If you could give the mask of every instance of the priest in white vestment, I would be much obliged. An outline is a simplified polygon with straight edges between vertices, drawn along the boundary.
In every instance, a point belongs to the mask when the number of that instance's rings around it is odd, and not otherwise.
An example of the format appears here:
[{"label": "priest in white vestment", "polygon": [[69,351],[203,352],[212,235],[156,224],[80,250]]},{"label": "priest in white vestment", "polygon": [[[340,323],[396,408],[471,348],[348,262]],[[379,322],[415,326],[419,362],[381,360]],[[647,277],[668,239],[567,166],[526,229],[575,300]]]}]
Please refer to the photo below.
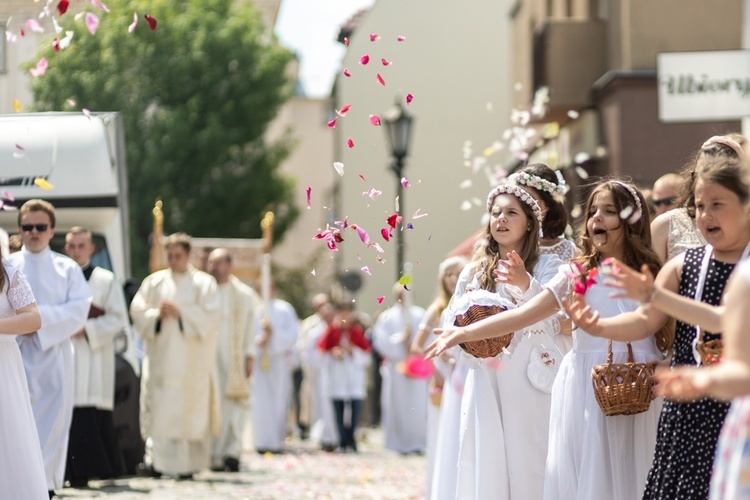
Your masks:
[{"label": "priest in white vestment", "polygon": [[252,403],[254,446],[259,453],[277,453],[282,451],[286,435],[286,423],[292,391],[292,371],[294,363],[292,350],[299,334],[299,319],[293,307],[287,302],[273,297],[268,304],[264,304],[256,318],[256,331],[260,332],[256,335],[257,353],[253,373],[251,397]]},{"label": "priest in white vestment", "polygon": [[220,313],[217,336],[217,363],[216,368],[221,408],[221,418],[219,436],[213,441],[212,452],[212,471],[238,472],[244,431],[249,421],[249,380],[252,374],[255,349],[254,314],[260,303],[260,298],[254,290],[232,275],[232,257],[226,249],[218,248],[209,253],[207,268],[210,274],[216,279],[220,305]]},{"label": "priest in white vestment", "polygon": [[144,438],[151,440],[151,467],[156,474],[164,473],[188,479],[193,474],[210,466],[211,435],[219,433],[218,397],[215,377],[216,335],[219,307],[215,278],[189,265],[191,238],[183,233],[176,233],[167,238],[165,243],[169,268],[149,275],[143,282],[132,302],[130,310],[136,328],[144,342],[141,391],[141,430]]},{"label": "priest in white vestment", "polygon": [[82,269],[92,295],[92,301],[85,327],[72,338],[74,349],[75,373],[74,408],[71,426],[66,472],[66,478],[73,487],[85,487],[91,478],[110,479],[126,474],[113,422],[115,371],[115,338],[128,329],[128,319],[123,290],[116,276],[109,270],[91,265],[90,259],[96,250],[90,230],[80,227],[73,227],[66,235],[65,251]]},{"label": "priest in white vestment", "polygon": [[373,328],[373,346],[385,359],[381,372],[383,377],[382,402],[382,419],[385,436],[385,448],[405,454],[423,452],[426,448],[426,428],[428,396],[428,380],[407,377],[399,365],[407,358],[410,346],[418,331],[420,322],[425,312],[423,308],[416,306],[404,306],[405,292],[403,286],[397,284],[394,288],[395,304],[380,314]]},{"label": "priest in white vestment", "polygon": [[70,338],[84,326],[89,310],[91,295],[80,267],[72,259],[52,251],[48,245],[54,234],[55,220],[54,207],[46,201],[34,199],[24,203],[18,213],[19,231],[24,244],[22,250],[9,256],[8,261],[24,273],[33,291],[42,320],[42,327],[34,334],[16,337],[24,363],[30,396],[43,456],[48,490],[52,491],[63,486],[70,425],[73,411],[74,381],[73,349]]}]

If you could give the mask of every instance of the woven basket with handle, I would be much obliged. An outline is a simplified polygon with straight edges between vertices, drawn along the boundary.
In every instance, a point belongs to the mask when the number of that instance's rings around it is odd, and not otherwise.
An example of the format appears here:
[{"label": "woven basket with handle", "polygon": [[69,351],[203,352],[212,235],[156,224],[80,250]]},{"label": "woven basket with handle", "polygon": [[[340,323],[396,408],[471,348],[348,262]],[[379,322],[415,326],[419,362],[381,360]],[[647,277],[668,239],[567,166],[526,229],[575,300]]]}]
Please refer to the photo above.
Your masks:
[{"label": "woven basket with handle", "polygon": [[602,411],[606,416],[627,415],[637,414],[648,410],[652,399],[652,390],[653,386],[652,377],[654,370],[654,363],[635,363],[631,344],[627,342],[628,354],[628,361],[624,363],[613,363],[612,340],[608,340],[607,362],[596,366],[592,370],[592,380],[595,397]]},{"label": "woven basket with handle", "polygon": [[[477,358],[490,358],[498,355],[509,345],[513,337],[513,333],[502,336],[473,341],[466,342],[459,344],[463,350]],[[506,308],[498,305],[489,306],[473,305],[463,314],[457,315],[453,325],[463,327],[481,320],[507,310]]]},{"label": "woven basket with handle", "polygon": [[703,366],[708,366],[719,363],[722,357],[723,351],[723,343],[721,339],[716,339],[714,340],[704,341],[702,340],[696,343],[696,349],[701,358]]}]

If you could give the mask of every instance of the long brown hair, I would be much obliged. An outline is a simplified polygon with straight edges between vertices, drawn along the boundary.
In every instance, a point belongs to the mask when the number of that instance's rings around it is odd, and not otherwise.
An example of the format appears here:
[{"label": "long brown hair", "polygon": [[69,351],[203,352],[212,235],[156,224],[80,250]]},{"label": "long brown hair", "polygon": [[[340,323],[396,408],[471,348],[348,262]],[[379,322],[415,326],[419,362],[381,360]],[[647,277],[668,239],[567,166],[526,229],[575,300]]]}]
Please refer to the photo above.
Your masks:
[{"label": "long brown hair", "polygon": [[[493,271],[497,268],[498,263],[504,256],[500,255],[499,245],[492,236],[491,229],[491,216],[485,228],[482,239],[484,244],[480,245],[471,259],[477,262],[475,272],[481,272],[480,285],[482,289],[494,291],[496,287]],[[531,207],[520,199],[516,198],[531,227],[523,241],[520,256],[524,263],[526,271],[533,275],[534,268],[538,260],[539,254],[539,223]],[[488,205],[492,207],[494,199]],[[511,193],[507,195],[516,197]]]},{"label": "long brown hair", "polygon": [[[587,223],[593,214],[591,209],[597,194],[607,191],[611,192],[618,215],[627,207],[631,207],[631,214],[637,210],[637,205],[633,197],[633,193],[625,186],[630,186],[638,197],[642,208],[640,218],[622,218],[623,234],[625,239],[623,261],[627,266],[639,271],[644,263],[655,276],[661,268],[661,261],[652,246],[650,227],[650,218],[643,195],[639,189],[631,183],[617,180],[605,179],[598,184],[592,191],[587,199],[584,217],[579,233],[579,238],[582,255],[575,260],[588,271],[596,268],[602,259],[602,255],[592,242],[587,230]],[[657,348],[662,352],[666,352],[671,348],[674,338],[673,322],[669,321],[655,335]]]}]

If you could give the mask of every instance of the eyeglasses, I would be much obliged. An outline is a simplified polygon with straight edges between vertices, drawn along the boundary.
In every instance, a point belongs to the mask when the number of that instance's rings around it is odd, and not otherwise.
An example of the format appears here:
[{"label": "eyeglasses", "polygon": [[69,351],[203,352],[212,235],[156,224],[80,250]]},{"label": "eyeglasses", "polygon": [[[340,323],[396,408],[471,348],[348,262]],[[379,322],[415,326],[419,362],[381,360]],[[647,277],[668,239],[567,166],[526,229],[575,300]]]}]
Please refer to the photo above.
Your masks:
[{"label": "eyeglasses", "polygon": [[35,228],[39,233],[47,231],[49,225],[47,224],[23,224],[19,227],[25,232],[32,232]]},{"label": "eyeglasses", "polygon": [[652,202],[654,206],[658,208],[661,204],[666,206],[675,204],[675,197],[667,197],[669,198],[659,199],[653,199]]}]

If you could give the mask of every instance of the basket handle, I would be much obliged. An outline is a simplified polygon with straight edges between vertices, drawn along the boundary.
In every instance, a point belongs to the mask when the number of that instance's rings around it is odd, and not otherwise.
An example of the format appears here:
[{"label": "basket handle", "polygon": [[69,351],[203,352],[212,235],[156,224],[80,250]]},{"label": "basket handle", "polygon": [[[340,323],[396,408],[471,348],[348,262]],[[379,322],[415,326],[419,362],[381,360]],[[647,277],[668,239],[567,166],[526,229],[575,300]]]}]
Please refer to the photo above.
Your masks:
[{"label": "basket handle", "polygon": [[628,362],[630,363],[634,363],[634,358],[633,351],[632,347],[631,342],[627,342],[628,354]]},{"label": "basket handle", "polygon": [[612,364],[613,358],[612,344],[612,340],[608,339],[607,357],[606,362],[608,364]]}]

